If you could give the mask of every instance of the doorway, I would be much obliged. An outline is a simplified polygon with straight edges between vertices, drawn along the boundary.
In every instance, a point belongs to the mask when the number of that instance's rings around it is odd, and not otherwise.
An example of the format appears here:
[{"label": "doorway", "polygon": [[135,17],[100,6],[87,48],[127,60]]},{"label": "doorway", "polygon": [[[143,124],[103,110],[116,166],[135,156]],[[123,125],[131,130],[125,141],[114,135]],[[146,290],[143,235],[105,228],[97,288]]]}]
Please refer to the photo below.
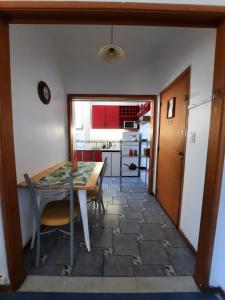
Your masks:
[{"label": "doorway", "polygon": [[178,226],[182,194],[182,186],[185,155],[186,132],[187,122],[187,112],[188,98],[190,86],[190,67],[179,76],[164,90],[160,93],[160,127],[158,153],[157,178],[157,198],[172,220],[175,225]]},{"label": "doorway", "polygon": [[[3,173],[6,180],[13,179],[11,185],[1,185],[1,192],[3,191],[6,196],[4,200],[3,215],[6,235],[12,237],[10,236],[18,237],[18,241],[12,245],[8,238],[7,240],[6,247],[7,248],[11,282],[11,287],[14,288],[20,284],[23,279],[23,272],[14,272],[19,261],[21,263],[21,243],[20,239],[19,226],[14,226],[10,217],[12,210],[6,207],[10,204],[14,209],[16,222],[18,222],[18,209],[16,191],[15,168],[10,168],[14,163],[13,141],[11,131],[12,131],[11,108],[10,109],[11,103],[10,88],[8,84],[3,86],[5,86],[7,93],[4,91],[1,95],[7,105],[5,107],[7,114],[5,112],[5,118],[9,123],[7,130],[2,130],[3,134],[3,140],[8,138],[9,143],[2,143],[1,147],[2,147],[3,158],[7,157],[8,153],[8,147],[12,147],[12,154],[10,151],[10,160],[5,160],[9,165],[4,164],[4,168],[2,172],[7,169],[11,171]],[[211,261],[211,256],[213,244],[212,241],[214,236],[217,213],[221,175],[221,168],[219,168],[221,161],[223,161],[221,153],[224,153],[224,148],[222,143],[222,139],[216,137],[216,142],[217,148],[215,152],[215,142],[212,137],[209,142],[213,145],[209,150],[209,157],[218,157],[217,153],[220,153],[219,160],[217,159],[208,161],[207,173],[208,175],[207,189],[211,189],[211,193],[205,193],[204,200],[203,215],[203,219],[211,229],[206,231],[210,233],[208,235],[203,232],[204,222],[202,222],[202,229],[201,236],[205,236],[200,241],[200,247],[202,251],[199,256],[198,283],[206,285],[208,284],[209,273]],[[188,25],[198,24],[204,27],[206,23],[215,27],[219,26],[220,23],[224,17],[222,13],[218,15],[218,9],[214,9],[208,8],[208,14],[205,14],[205,24],[203,19],[199,18],[199,14],[202,10],[198,7],[197,9],[193,8],[194,19],[187,15],[186,21],[184,21],[184,15],[180,10],[187,11],[186,7],[181,9],[182,5],[175,10],[169,4],[170,16],[172,16],[171,22],[174,24],[174,14],[176,13],[179,18],[176,18],[176,24]],[[8,57],[8,35],[7,30],[8,23],[4,21],[4,41],[6,46],[2,55],[4,62],[2,70],[7,70],[7,75],[9,68],[9,61],[4,59]],[[213,115],[211,126],[211,134],[214,138],[213,132],[218,131],[212,126],[216,123],[222,124],[222,113],[219,118]],[[20,18],[23,18],[23,21],[31,22],[31,17],[23,13]],[[216,71],[217,77],[223,79],[223,73],[219,72],[219,67],[217,66]],[[14,14],[13,22],[18,22],[22,19],[18,18],[16,10]],[[170,24],[167,18],[162,18],[159,22],[163,22],[167,25]],[[216,172],[217,176],[216,185],[213,180],[209,181]],[[223,105],[220,100],[216,102],[219,103],[219,109],[222,111]],[[41,10],[37,10],[35,16],[42,14]],[[62,22],[62,18],[60,19],[56,16],[56,22]],[[212,21],[208,16],[217,15]],[[123,14],[127,7],[124,7],[120,14]],[[209,210],[208,205],[214,209],[208,213]],[[225,33],[219,31],[221,38]],[[140,19],[136,19],[132,22],[140,22]],[[217,85],[215,88],[221,89],[221,85]],[[149,3],[151,12],[157,8],[153,9]],[[7,76],[6,81],[10,82],[9,76]],[[17,256],[16,263],[12,258]],[[70,20],[74,23],[74,15]],[[207,261],[207,265],[205,268],[203,263]],[[10,12],[5,8],[6,15]],[[213,104],[213,108],[217,107],[218,104]],[[222,43],[217,47],[222,49]],[[4,115],[5,110],[2,110],[2,114]],[[52,3],[52,8],[56,4]],[[7,136],[10,131],[11,136]],[[12,193],[7,192],[12,189]],[[47,10],[43,8],[43,12]],[[151,20],[149,16],[147,20]],[[221,62],[217,64],[221,66]],[[168,11],[165,12],[168,16]],[[64,11],[64,16],[67,14]],[[218,57],[218,62],[221,61]],[[108,10],[110,14],[110,7]],[[205,247],[206,244],[209,247]],[[207,251],[204,249],[210,249]],[[18,253],[20,254],[18,259]],[[223,59],[222,52],[221,55]]]}]

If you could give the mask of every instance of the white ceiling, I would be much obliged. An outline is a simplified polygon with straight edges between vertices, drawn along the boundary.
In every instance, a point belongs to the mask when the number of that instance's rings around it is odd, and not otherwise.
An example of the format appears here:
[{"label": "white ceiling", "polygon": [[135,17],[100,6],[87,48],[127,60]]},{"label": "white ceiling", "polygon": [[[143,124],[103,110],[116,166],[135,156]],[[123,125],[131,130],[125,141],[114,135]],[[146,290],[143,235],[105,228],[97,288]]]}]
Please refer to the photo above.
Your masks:
[{"label": "white ceiling", "polygon": [[[154,58],[155,56],[159,56],[159,52],[169,43],[174,43],[179,38],[193,31],[193,29],[184,28],[144,26],[115,26],[113,28],[114,34],[114,43],[118,44],[124,48],[128,58],[131,57],[143,55],[149,58]],[[72,58],[88,56],[96,56],[98,50],[101,46],[110,42],[110,25],[51,25],[49,26],[43,26],[44,31],[48,33],[53,39],[55,44],[61,55],[68,55]]]},{"label": "white ceiling", "polygon": [[67,93],[74,93],[79,90],[79,93],[97,93],[101,90],[102,93],[116,93],[153,94],[158,92],[159,86],[158,73],[161,60],[166,57],[168,52],[179,53],[181,44],[189,49],[191,44],[199,39],[213,29],[164,27],[144,26],[114,26],[114,43],[118,44],[125,50],[126,58],[122,61],[111,64],[102,61],[97,54],[100,47],[110,42],[110,31],[111,27],[108,25],[10,25],[16,27],[29,28],[38,39],[41,44],[42,41],[53,43],[55,53],[58,57],[61,74]]},{"label": "white ceiling", "polygon": [[110,86],[115,93],[124,87],[127,91],[131,91],[131,87],[138,92],[146,93],[150,90],[155,93],[158,89],[158,66],[162,58],[167,56],[168,51],[179,51],[181,44],[190,47],[189,43],[199,39],[204,32],[211,29],[165,27],[143,26],[114,26],[114,43],[118,44],[125,50],[126,58],[121,62],[110,64],[101,61],[97,54],[100,47],[110,42],[110,31],[111,27],[108,25],[50,25],[48,26],[43,26],[43,31],[53,42],[58,53],[60,62],[67,91],[72,92],[76,89],[87,91],[89,87],[91,91],[98,93],[100,84],[102,90],[108,91]]}]

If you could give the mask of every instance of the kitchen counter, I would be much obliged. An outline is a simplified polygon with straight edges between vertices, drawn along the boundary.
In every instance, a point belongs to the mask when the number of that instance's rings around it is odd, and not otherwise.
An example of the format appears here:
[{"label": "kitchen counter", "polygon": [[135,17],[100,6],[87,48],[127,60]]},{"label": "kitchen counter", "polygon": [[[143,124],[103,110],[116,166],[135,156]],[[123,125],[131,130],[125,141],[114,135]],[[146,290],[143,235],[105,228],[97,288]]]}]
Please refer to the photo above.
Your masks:
[{"label": "kitchen counter", "polygon": [[106,149],[102,148],[98,149],[94,148],[77,148],[74,150],[85,151],[85,150],[89,151],[87,150],[91,151],[95,151],[108,152],[119,152],[122,150],[113,148]]}]

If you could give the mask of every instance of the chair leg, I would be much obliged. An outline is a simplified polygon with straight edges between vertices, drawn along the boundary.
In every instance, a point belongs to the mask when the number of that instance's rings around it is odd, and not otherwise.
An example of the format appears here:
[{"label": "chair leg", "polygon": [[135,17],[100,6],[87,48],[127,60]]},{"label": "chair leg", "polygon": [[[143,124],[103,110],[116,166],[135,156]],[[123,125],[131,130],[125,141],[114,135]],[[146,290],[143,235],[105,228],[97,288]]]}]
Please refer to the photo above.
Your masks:
[{"label": "chair leg", "polygon": [[100,201],[96,202],[98,203],[99,215],[100,220],[100,224],[102,228],[105,228],[104,219],[104,212],[102,212],[101,206],[101,202]]},{"label": "chair leg", "polygon": [[40,227],[38,224],[36,239],[36,259],[35,266],[38,267],[40,262]]},{"label": "chair leg", "polygon": [[101,194],[99,197],[99,200],[101,204],[103,211],[105,214],[105,209],[103,199]]},{"label": "chair leg", "polygon": [[71,231],[70,238],[70,266],[72,267],[74,263],[74,234],[73,236]]},{"label": "chair leg", "polygon": [[73,215],[74,209],[72,205],[72,209],[73,209],[70,213],[70,266],[72,267],[74,263],[74,220]]}]

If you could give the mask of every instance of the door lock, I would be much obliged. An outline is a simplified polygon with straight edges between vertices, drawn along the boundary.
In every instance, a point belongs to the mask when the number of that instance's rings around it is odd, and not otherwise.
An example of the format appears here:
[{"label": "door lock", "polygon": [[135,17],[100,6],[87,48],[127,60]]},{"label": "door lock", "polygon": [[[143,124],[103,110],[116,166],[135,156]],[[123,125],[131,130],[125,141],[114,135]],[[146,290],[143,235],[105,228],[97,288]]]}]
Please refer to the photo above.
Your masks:
[{"label": "door lock", "polygon": [[178,156],[179,155],[182,160],[184,156],[184,153],[182,152],[178,152]]}]

